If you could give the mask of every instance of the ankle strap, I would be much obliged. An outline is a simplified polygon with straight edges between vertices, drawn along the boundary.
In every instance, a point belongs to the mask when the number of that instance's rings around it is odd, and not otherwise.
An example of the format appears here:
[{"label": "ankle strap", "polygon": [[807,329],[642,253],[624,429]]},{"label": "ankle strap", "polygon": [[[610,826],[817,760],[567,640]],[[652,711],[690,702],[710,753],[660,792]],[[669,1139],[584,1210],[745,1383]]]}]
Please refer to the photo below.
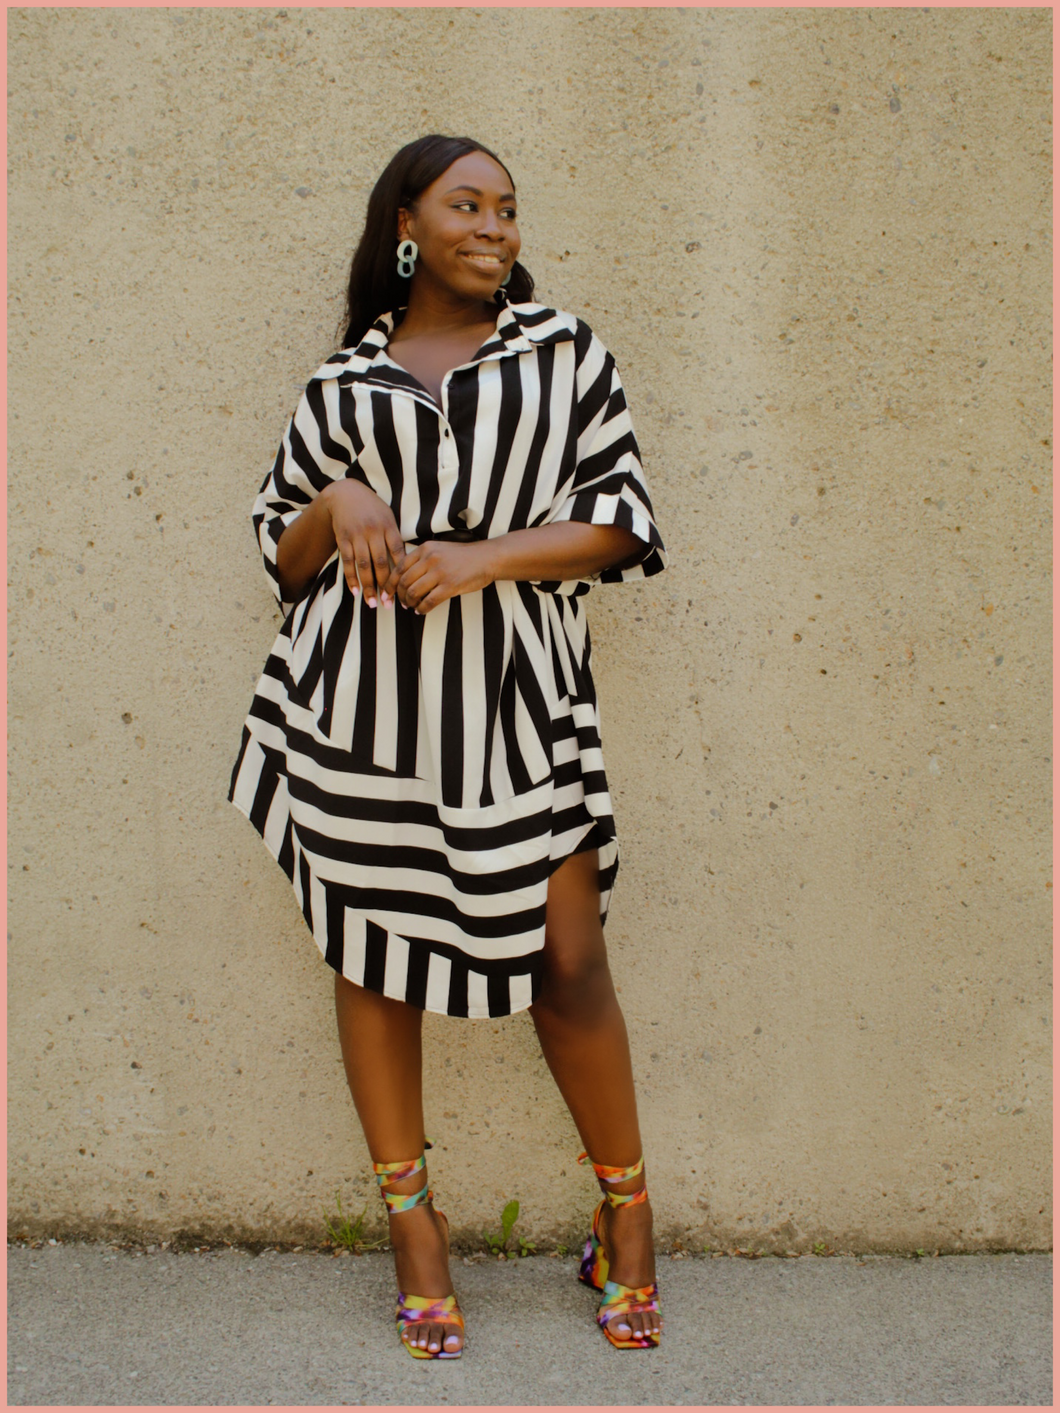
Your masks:
[{"label": "ankle strap", "polygon": [[[418,1192],[411,1194],[399,1194],[386,1191],[383,1184],[401,1181],[424,1169],[426,1162],[425,1154],[421,1153],[416,1159],[387,1163],[373,1163],[372,1167],[384,1202],[389,1212],[401,1212],[412,1208],[424,1202],[431,1202],[433,1195],[427,1183]],[[427,1150],[434,1145],[428,1139],[424,1145]]]},{"label": "ankle strap", "polygon": [[[598,1179],[601,1184],[616,1184],[638,1176],[643,1173],[644,1165],[643,1156],[634,1164],[628,1167],[615,1167],[596,1163],[591,1160],[587,1152],[583,1151],[577,1158],[579,1165],[591,1164]],[[646,1184],[632,1193],[620,1194],[604,1189],[604,1194],[609,1204],[613,1207],[640,1203],[647,1200]]]},{"label": "ankle strap", "polygon": [[388,1211],[392,1213],[402,1212],[413,1208],[424,1202],[428,1203],[432,1202],[433,1192],[426,1183],[418,1192],[409,1195],[393,1194],[383,1190],[381,1194]]}]

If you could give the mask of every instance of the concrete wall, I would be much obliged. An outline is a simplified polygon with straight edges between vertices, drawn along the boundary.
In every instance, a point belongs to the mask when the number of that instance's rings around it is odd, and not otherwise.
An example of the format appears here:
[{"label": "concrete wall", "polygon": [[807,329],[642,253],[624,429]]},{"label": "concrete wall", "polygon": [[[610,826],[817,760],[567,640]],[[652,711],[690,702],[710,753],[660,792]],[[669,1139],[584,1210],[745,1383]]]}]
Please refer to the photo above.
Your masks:
[{"label": "concrete wall", "polygon": [[[372,181],[398,145],[426,130],[470,132],[507,157],[519,187],[525,260],[544,300],[583,314],[616,353],[673,566],[646,585],[602,587],[589,600],[608,763],[624,854],[607,936],[632,1038],[659,1238],[730,1249],[1047,1247],[1050,1243],[1049,650],[1051,17],[1048,9],[444,9],[30,9],[9,11],[11,364],[10,385],[10,1196],[13,1231],[319,1239],[324,1206],[382,1213],[339,1061],[330,980],[284,878],[224,796],[250,692],[278,626],[251,536],[248,511],[303,382],[333,347],[346,269]],[[526,1235],[574,1240],[595,1197],[526,1014],[501,1022],[426,1021],[434,1185],[459,1237],[474,1238],[515,1195]]]}]

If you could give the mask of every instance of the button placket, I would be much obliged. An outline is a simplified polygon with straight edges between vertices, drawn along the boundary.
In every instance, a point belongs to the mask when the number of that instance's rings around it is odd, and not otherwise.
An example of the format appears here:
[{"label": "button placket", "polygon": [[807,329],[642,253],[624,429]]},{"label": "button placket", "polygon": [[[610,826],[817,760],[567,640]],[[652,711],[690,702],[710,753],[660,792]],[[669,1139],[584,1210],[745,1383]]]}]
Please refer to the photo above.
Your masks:
[{"label": "button placket", "polygon": [[441,426],[441,434],[439,442],[440,462],[441,469],[455,473],[460,469],[455,440],[449,419],[449,382],[454,370],[449,370],[443,379],[440,390],[441,408],[439,419]]},{"label": "button placket", "polygon": [[516,346],[506,341],[504,347],[495,349],[483,357],[449,370],[443,378],[440,389],[441,399],[441,411],[439,419],[443,429],[439,441],[439,468],[453,472],[459,472],[459,462],[456,446],[456,440],[449,419],[449,397],[450,381],[455,373],[465,368],[476,368],[483,363],[497,361],[502,358],[529,350],[531,346],[524,338],[525,349],[521,346]]},{"label": "button placket", "polygon": [[439,439],[439,463],[440,469],[447,472],[455,473],[460,469],[455,440],[450,426],[444,416],[440,416],[441,432]]}]

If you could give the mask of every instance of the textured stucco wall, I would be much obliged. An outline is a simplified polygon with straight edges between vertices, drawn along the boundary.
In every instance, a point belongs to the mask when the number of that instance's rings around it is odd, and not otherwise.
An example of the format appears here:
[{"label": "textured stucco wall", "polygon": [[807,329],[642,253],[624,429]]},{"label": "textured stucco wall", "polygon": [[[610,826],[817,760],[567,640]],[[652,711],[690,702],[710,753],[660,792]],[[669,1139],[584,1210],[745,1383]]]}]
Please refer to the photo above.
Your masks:
[{"label": "textured stucco wall", "polygon": [[[672,565],[645,586],[600,587],[589,600],[608,766],[625,851],[607,934],[633,1044],[659,1237],[731,1248],[1049,1246],[1050,12],[1045,9],[820,9],[800,10],[10,10],[10,860],[10,1194],[13,1229],[315,1238],[334,1195],[381,1214],[338,1056],[330,980],[283,877],[224,794],[250,692],[278,625],[251,537],[248,511],[303,382],[333,346],[345,271],[372,180],[398,145],[425,130],[471,132],[508,158],[519,186],[524,254],[544,300],[583,314],[617,355]],[[595,1192],[525,1014],[501,1023],[426,1019],[433,1181],[457,1235],[474,1236],[516,1195],[527,1235],[573,1239]]]}]

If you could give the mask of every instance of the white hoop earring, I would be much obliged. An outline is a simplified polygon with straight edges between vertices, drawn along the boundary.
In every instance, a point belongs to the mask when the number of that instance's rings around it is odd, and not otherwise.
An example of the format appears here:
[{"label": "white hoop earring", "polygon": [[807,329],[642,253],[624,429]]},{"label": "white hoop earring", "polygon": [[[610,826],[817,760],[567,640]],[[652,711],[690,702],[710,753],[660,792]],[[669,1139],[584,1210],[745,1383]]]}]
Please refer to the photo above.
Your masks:
[{"label": "white hoop earring", "polygon": [[406,238],[399,243],[397,249],[397,274],[403,278],[411,278],[414,272],[415,264],[419,251],[416,241]]}]

